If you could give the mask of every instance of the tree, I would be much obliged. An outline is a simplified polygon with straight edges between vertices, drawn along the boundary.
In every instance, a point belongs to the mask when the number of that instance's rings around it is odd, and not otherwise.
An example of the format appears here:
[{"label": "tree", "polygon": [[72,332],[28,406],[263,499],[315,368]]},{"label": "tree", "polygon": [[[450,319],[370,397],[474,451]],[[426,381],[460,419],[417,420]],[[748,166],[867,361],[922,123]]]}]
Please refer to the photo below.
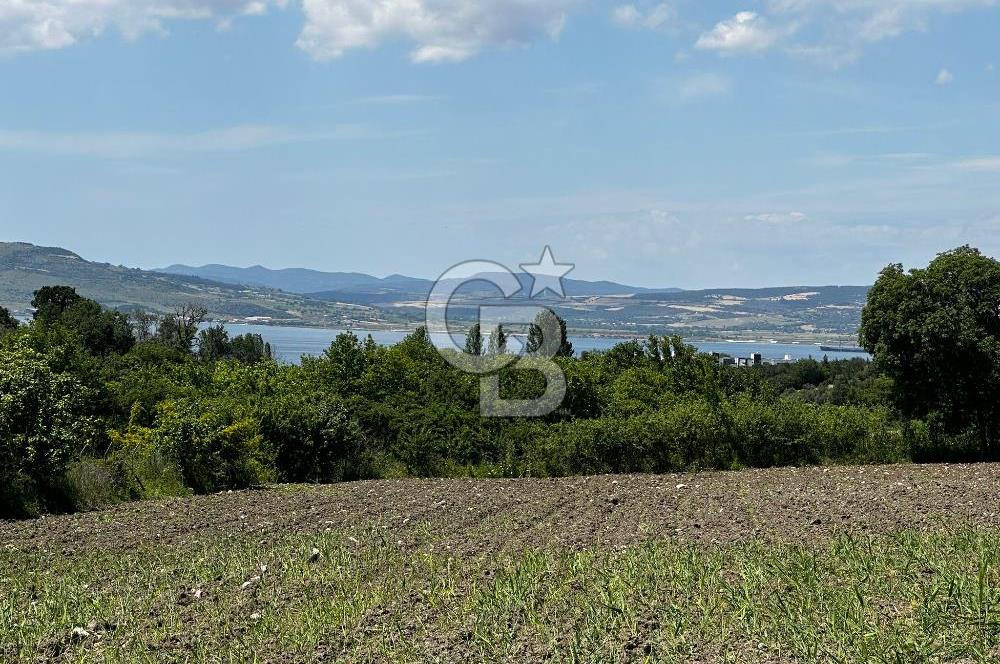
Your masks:
[{"label": "tree", "polygon": [[905,272],[900,264],[890,265],[883,270],[870,292],[861,318],[860,344],[875,356],[876,365],[895,380],[897,405],[904,414],[913,417],[930,417],[951,434],[967,433],[973,435],[984,457],[997,457],[1000,434],[1000,263],[967,245],[938,255],[926,268]]},{"label": "tree", "polygon": [[172,314],[164,315],[161,319],[158,332],[159,341],[164,344],[185,351],[189,353],[198,334],[198,329],[207,317],[207,310],[203,307],[189,304],[179,308]]},{"label": "tree", "polygon": [[488,351],[490,355],[501,355],[506,353],[507,349],[507,335],[503,328],[503,324],[499,324],[492,332],[489,339],[489,347]]},{"label": "tree", "polygon": [[536,353],[541,349],[544,339],[543,330],[549,322],[550,317],[554,317],[559,328],[560,339],[559,346],[556,352],[556,357],[573,357],[574,351],[571,341],[569,342],[566,322],[554,312],[547,310],[539,313],[535,321],[529,327],[525,350],[529,354]]},{"label": "tree", "polygon": [[88,351],[95,355],[104,356],[114,353],[123,354],[129,351],[135,343],[132,327],[125,314],[117,311],[106,310],[93,300],[81,298],[64,310],[54,322],[74,332],[79,338]]},{"label": "tree", "polygon": [[21,323],[11,314],[9,310],[3,307],[0,307],[0,335],[6,332],[17,329]]},{"label": "tree", "polygon": [[149,341],[153,338],[160,319],[155,313],[148,312],[143,309],[136,309],[129,315],[129,320],[133,328],[133,333],[137,342],[141,343]]},{"label": "tree", "polygon": [[33,318],[47,324],[54,324],[69,307],[83,299],[74,288],[67,286],[46,286],[35,291],[31,305],[35,310]]},{"label": "tree", "polygon": [[28,338],[20,338],[11,347],[0,349],[0,515],[13,513],[25,509],[24,500],[30,501],[58,482],[61,472],[67,461],[96,443],[100,437],[100,426],[94,411],[95,395],[72,374],[58,370],[46,356],[32,348]]},{"label": "tree", "polygon": [[470,355],[477,356],[482,355],[483,349],[483,341],[480,324],[477,323],[471,326],[466,337],[465,346],[465,352]]},{"label": "tree", "polygon": [[124,354],[136,343],[132,328],[127,317],[121,312],[104,309],[98,302],[80,296],[71,286],[46,286],[36,291],[31,305],[35,308],[34,320],[49,326],[60,326],[75,333],[89,353],[101,356],[113,353]]},{"label": "tree", "polygon": [[269,343],[266,343],[260,334],[247,334],[240,335],[232,339],[230,344],[231,356],[234,360],[247,364],[255,364],[273,357],[271,348]]},{"label": "tree", "polygon": [[232,345],[228,333],[222,323],[208,328],[201,331],[198,336],[198,355],[201,360],[209,362],[215,361],[230,357],[232,353]]}]

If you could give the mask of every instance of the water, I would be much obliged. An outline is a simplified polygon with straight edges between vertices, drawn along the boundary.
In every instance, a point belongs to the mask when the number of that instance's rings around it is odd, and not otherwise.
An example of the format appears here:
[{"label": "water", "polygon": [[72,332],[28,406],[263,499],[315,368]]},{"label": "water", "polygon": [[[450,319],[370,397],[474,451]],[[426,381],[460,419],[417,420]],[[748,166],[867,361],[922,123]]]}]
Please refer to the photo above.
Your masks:
[{"label": "water", "polygon": [[[231,336],[252,333],[261,335],[273,348],[276,358],[283,362],[298,363],[303,355],[320,356],[343,330],[240,324],[231,324],[226,326]],[[715,352],[723,353],[736,357],[748,357],[753,353],[760,353],[765,361],[780,361],[788,357],[794,360],[810,358],[821,359],[826,356],[832,359],[869,358],[867,354],[821,351],[817,345],[810,344],[753,342],[704,342],[690,341],[700,352],[710,353]],[[629,338],[576,336],[571,336],[570,340],[578,353],[584,351],[607,350]],[[355,334],[363,340],[370,333],[375,342],[384,345],[392,345],[401,341],[410,333],[403,331],[392,331],[388,330],[372,331],[355,330]],[[441,346],[446,338],[443,334],[434,334],[431,340]]]}]

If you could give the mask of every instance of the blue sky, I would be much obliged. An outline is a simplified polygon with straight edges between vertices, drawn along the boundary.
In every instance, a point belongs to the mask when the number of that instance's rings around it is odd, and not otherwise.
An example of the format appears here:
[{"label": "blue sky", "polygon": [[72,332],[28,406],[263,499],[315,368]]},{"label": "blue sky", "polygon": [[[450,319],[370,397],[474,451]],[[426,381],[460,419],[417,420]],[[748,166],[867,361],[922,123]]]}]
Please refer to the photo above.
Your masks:
[{"label": "blue sky", "polygon": [[144,267],[212,262],[434,276],[461,259],[486,258],[512,265],[534,260],[548,243],[559,261],[577,263],[573,277],[610,279],[650,286],[710,287],[871,282],[886,263],[923,264],[937,252],[968,242],[1000,255],[1000,2],[993,0],[766,0],[755,2],[532,0],[0,0],[0,239],[64,246],[91,259]]}]

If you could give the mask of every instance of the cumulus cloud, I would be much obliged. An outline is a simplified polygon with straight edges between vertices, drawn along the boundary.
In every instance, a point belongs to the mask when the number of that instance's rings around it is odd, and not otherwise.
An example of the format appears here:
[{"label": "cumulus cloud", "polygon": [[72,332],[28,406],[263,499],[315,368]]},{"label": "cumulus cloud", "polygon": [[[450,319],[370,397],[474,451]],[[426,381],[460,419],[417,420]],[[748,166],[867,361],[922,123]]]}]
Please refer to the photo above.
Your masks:
[{"label": "cumulus cloud", "polygon": [[898,37],[908,32],[928,30],[934,15],[995,7],[1000,0],[767,0],[758,12],[744,11],[718,23],[709,31],[702,34],[696,42],[696,48],[728,54],[749,54],[760,53],[779,46],[787,53],[838,67],[858,59],[867,45]]},{"label": "cumulus cloud", "polygon": [[953,82],[954,78],[953,74],[947,69],[943,69],[940,70],[935,79],[935,84],[940,86],[947,85]]},{"label": "cumulus cloud", "polygon": [[781,31],[771,27],[763,17],[752,11],[742,11],[731,18],[717,23],[712,30],[701,35],[694,46],[699,49],[717,51],[724,54],[755,53],[764,51],[774,45],[781,35]]},{"label": "cumulus cloud", "polygon": [[467,59],[488,46],[524,45],[540,39],[558,37],[566,21],[568,12],[578,0],[410,0],[302,0],[306,23],[298,40],[298,46],[317,60],[332,60],[351,50],[377,47],[389,41],[401,40],[415,45],[409,56],[413,62],[454,62]]},{"label": "cumulus cloud", "polygon": [[149,32],[164,33],[167,22],[179,20],[216,20],[223,26],[235,16],[258,16],[266,13],[270,6],[285,7],[289,0],[146,0],[0,0],[0,54],[11,54],[39,50],[61,49],[87,39],[99,36],[110,30],[116,30],[127,39],[135,39]]},{"label": "cumulus cloud", "polygon": [[621,27],[637,29],[659,29],[674,19],[676,15],[674,8],[669,4],[664,2],[642,10],[634,4],[619,5],[612,10],[611,16],[612,22]]}]

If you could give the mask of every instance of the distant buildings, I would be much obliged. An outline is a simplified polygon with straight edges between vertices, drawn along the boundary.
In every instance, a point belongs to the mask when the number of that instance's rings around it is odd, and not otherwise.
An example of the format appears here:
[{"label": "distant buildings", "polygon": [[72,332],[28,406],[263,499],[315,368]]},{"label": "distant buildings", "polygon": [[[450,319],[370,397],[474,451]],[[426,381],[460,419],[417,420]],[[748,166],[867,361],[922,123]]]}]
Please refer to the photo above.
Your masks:
[{"label": "distant buildings", "polygon": [[749,367],[758,367],[764,364],[762,353],[756,352],[747,357],[734,357],[719,353],[712,353],[713,357],[717,358],[720,365],[726,366]]}]

